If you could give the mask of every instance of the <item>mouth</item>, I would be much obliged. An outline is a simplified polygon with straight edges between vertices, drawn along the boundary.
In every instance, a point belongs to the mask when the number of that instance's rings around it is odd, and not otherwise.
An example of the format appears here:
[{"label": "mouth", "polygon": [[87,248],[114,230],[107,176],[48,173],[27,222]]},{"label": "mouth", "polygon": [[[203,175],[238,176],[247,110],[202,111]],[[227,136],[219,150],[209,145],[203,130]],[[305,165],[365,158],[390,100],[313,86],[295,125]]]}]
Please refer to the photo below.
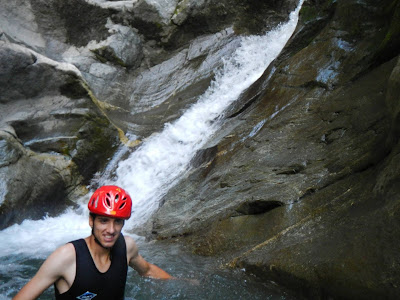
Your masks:
[{"label": "mouth", "polygon": [[102,236],[104,237],[104,241],[107,243],[112,242],[115,240],[115,235],[104,235],[106,236]]}]

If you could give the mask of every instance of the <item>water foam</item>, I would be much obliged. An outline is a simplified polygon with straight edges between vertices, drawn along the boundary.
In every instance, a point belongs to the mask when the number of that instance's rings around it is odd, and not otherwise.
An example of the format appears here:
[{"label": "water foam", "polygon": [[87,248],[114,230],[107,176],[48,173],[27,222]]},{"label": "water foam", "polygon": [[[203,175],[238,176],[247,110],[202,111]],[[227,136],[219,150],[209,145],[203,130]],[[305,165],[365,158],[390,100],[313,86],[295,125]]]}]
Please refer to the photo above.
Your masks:
[{"label": "water foam", "polygon": [[48,217],[41,220],[26,220],[19,225],[16,224],[0,231],[0,239],[3,243],[0,243],[0,257],[6,256],[23,254],[39,258],[46,257],[48,254],[59,246],[71,240],[88,236],[90,235],[90,228],[88,224],[88,214],[79,214],[75,211],[69,210],[62,215],[54,218]]}]

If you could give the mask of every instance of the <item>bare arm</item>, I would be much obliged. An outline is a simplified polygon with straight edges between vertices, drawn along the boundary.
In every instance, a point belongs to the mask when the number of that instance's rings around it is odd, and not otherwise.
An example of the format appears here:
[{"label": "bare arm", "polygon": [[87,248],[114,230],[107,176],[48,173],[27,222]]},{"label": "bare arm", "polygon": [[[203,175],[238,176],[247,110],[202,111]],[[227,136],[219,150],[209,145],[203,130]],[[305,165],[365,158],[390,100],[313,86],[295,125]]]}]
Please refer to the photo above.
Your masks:
[{"label": "bare arm", "polygon": [[140,255],[136,244],[132,238],[125,236],[125,239],[127,247],[127,257],[129,266],[135,269],[141,276],[154,278],[159,279],[172,279],[173,277],[165,271],[155,265],[148,262]]},{"label": "bare arm", "polygon": [[66,244],[53,252],[45,261],[39,269],[35,276],[20,290],[16,296],[14,296],[13,300],[26,300],[37,299],[43,292],[60,278],[66,277],[66,270],[70,270],[75,261],[75,254],[74,249],[72,244]]}]

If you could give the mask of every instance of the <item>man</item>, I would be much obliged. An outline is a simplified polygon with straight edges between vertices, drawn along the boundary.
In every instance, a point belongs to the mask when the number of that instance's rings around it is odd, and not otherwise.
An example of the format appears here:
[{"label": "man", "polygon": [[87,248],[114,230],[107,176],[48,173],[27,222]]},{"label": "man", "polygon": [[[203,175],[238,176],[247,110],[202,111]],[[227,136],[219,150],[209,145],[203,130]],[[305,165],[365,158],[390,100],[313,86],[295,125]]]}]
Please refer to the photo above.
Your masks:
[{"label": "man", "polygon": [[35,276],[27,283],[12,300],[36,299],[50,286],[54,283],[56,299],[87,299],[102,300],[123,299],[127,274],[128,265],[133,268],[142,276],[160,279],[168,279],[172,278],[167,272],[148,262],[140,255],[134,240],[130,237],[121,234],[124,223],[131,215],[132,200],[127,192],[116,186],[103,186],[94,192],[88,203],[88,207],[90,212],[89,221],[92,231],[89,237],[68,243],[60,247],[51,254],[42,265]]}]

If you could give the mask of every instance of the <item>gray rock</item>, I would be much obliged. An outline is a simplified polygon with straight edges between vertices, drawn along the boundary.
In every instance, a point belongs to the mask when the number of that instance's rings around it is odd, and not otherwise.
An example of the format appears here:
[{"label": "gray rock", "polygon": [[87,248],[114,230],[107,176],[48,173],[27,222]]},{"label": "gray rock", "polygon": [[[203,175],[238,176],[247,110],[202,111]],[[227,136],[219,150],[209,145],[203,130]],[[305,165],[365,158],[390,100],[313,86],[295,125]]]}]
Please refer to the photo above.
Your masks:
[{"label": "gray rock", "polygon": [[18,5],[10,1],[2,0],[0,3],[0,29],[1,33],[7,35],[8,38],[18,43],[27,44],[35,50],[39,51],[44,49],[46,45],[46,40],[39,31],[39,27],[35,19],[35,15],[32,9],[31,1],[27,0],[22,0],[18,2]]},{"label": "gray rock", "polygon": [[115,33],[109,37],[103,42],[98,45],[97,44],[95,49],[91,49],[97,56],[101,61],[109,61],[114,63],[119,64],[124,67],[133,68],[139,67],[143,56],[141,41],[139,37],[131,28],[124,26],[117,26],[115,25],[110,28],[110,30]]},{"label": "gray rock", "polygon": [[4,126],[0,129],[1,131],[2,138],[0,141],[0,168],[16,163],[23,154],[23,150],[19,147],[15,147],[10,141],[10,137],[16,138],[16,134],[13,128],[9,126],[3,125]]},{"label": "gray rock", "polygon": [[139,0],[135,5],[134,9],[141,13],[136,15],[144,21],[149,22],[159,22],[163,24],[169,24],[171,18],[174,12],[179,1],[177,0],[170,1],[150,0]]},{"label": "gray rock", "polygon": [[[6,1],[0,2],[1,13],[4,17],[1,22],[3,37],[10,41],[22,44],[49,58],[70,63],[77,67],[97,98],[109,104],[108,116],[121,128],[132,131],[139,137],[146,137],[154,131],[160,130],[165,122],[173,120],[180,116],[182,109],[196,101],[196,97],[204,92],[213,76],[213,70],[221,66],[221,58],[233,50],[234,44],[228,46],[234,39],[232,29],[225,30],[236,24],[237,16],[243,16],[254,21],[254,15],[248,16],[244,12],[256,10],[262,18],[258,20],[258,24],[265,24],[265,16],[281,16],[270,22],[276,23],[287,18],[287,11],[294,6],[295,1],[290,0],[277,4],[215,2],[193,1],[123,1],[77,0],[66,2],[34,0],[24,0],[16,6]],[[159,82],[162,88],[149,106],[145,104]],[[225,18],[214,17],[216,10]],[[142,92],[142,89],[149,85],[151,89]],[[245,32],[249,31],[244,27],[238,31]],[[155,70],[160,70],[160,74],[154,74]]]},{"label": "gray rock", "polygon": [[1,95],[0,126],[1,130],[0,149],[0,171],[3,191],[0,208],[1,220],[0,227],[3,228],[16,222],[20,222],[27,218],[40,218],[47,214],[57,214],[70,205],[83,185],[87,184],[94,174],[114,151],[118,132],[110,123],[108,119],[94,103],[78,69],[72,65],[56,62],[22,46],[0,40],[0,91]]},{"label": "gray rock", "polygon": [[59,213],[72,204],[67,197],[67,184],[73,184],[66,178],[77,176],[72,173],[73,163],[61,156],[49,156],[39,155],[24,148],[22,144],[12,135],[4,130],[0,130],[0,174],[2,190],[0,196],[0,229],[17,222],[22,222],[25,218],[39,219],[46,215],[53,215]]}]

